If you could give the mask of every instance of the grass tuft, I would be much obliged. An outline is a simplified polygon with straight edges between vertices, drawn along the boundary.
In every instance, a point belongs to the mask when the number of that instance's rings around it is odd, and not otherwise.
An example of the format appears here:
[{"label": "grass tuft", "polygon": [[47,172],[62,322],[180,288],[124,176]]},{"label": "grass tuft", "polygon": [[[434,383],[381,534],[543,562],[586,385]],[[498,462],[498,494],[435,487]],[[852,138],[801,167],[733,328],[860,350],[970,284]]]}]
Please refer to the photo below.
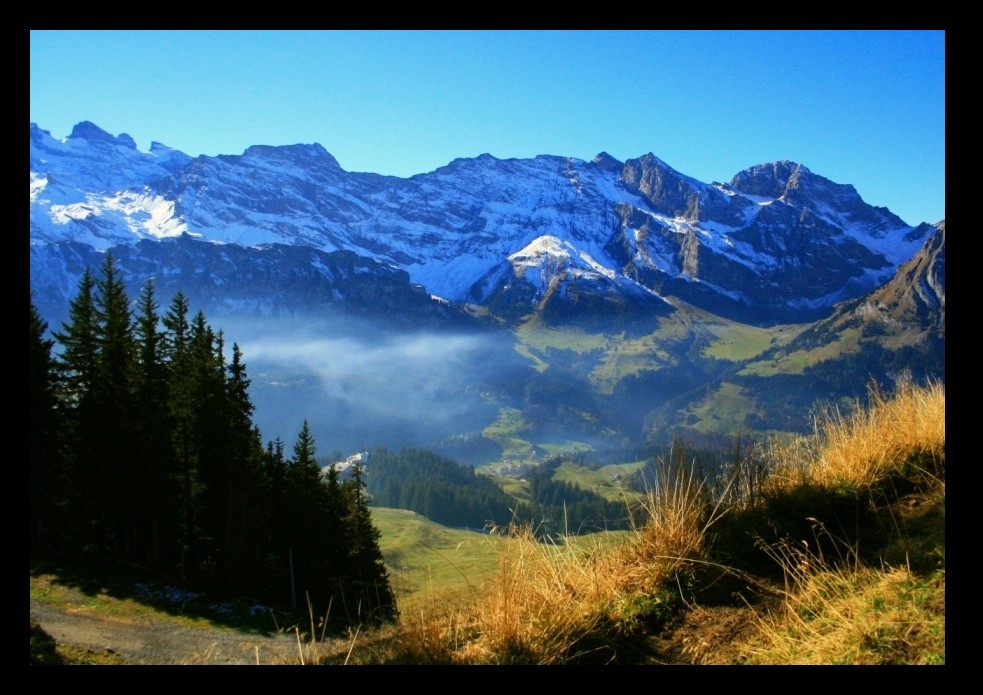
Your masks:
[{"label": "grass tuft", "polygon": [[831,407],[815,416],[814,433],[811,437],[797,437],[787,449],[772,452],[778,463],[773,481],[795,486],[806,483],[831,487],[868,489],[892,476],[925,477],[944,483],[945,417],[944,386],[936,381],[922,388],[902,376],[893,395],[889,397],[876,388],[870,388],[869,406],[845,413]]}]

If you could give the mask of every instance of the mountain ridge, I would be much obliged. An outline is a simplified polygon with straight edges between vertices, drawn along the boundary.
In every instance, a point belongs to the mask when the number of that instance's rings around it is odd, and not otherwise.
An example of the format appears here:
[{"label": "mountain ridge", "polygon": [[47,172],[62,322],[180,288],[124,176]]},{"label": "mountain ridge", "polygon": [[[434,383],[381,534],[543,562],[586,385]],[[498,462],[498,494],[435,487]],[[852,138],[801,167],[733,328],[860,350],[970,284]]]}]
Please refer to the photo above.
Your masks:
[{"label": "mountain ridge", "polygon": [[[601,152],[591,161],[544,154],[531,159],[459,158],[429,173],[403,178],[345,171],[322,145],[250,146],[241,155],[189,156],[156,143],[147,154],[139,152],[129,135],[112,136],[92,123],[82,122],[61,142],[31,123],[31,244],[56,250],[57,242],[76,241],[103,250],[142,239],[159,240],[185,234],[206,242],[258,248],[273,244],[311,247],[326,252],[345,250],[404,270],[431,294],[459,304],[498,301],[511,317],[540,307],[550,279],[501,301],[532,266],[550,267],[552,239],[567,247],[567,258],[601,271],[596,293],[625,305],[670,295],[751,321],[813,320],[829,313],[836,302],[862,295],[883,284],[918,249],[930,233],[930,224],[910,227],[888,211],[867,205],[851,185],[834,183],[788,161],[752,166],[735,175],[730,184],[707,184],[680,173],[651,153],[621,162]],[[551,280],[564,286],[584,276],[568,266]],[[561,291],[554,299],[587,296],[580,286],[576,292]]]}]

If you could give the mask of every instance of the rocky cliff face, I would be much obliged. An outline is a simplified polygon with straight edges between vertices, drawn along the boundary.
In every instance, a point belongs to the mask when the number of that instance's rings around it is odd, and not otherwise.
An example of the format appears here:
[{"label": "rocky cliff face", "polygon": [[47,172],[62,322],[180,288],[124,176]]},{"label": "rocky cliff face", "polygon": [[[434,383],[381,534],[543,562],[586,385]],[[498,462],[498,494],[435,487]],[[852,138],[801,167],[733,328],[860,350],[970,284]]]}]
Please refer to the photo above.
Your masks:
[{"label": "rocky cliff face", "polygon": [[909,348],[928,355],[944,369],[945,321],[945,221],[932,226],[933,233],[918,252],[900,267],[889,281],[869,294],[838,305],[830,316],[816,322],[796,338],[791,347],[809,349],[836,344],[855,346],[846,352],[857,352],[873,342],[893,351]]},{"label": "rocky cliff face", "polygon": [[891,281],[871,294],[862,305],[865,310],[886,324],[917,331],[926,330],[944,341],[945,335],[945,221],[935,224],[936,230],[923,247],[913,258],[901,266]]}]

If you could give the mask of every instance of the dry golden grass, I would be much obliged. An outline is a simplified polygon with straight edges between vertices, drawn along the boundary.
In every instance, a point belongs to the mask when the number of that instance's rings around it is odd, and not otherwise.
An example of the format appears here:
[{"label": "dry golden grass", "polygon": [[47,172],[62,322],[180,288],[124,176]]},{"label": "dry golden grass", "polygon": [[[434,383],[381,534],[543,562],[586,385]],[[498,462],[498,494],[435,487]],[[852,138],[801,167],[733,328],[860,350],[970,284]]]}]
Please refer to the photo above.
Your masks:
[{"label": "dry golden grass", "polygon": [[708,531],[723,511],[715,505],[705,480],[699,475],[695,461],[687,462],[685,450],[675,450],[661,464],[658,479],[648,492],[641,507],[637,509],[635,532],[618,548],[580,547],[573,538],[563,545],[535,543],[531,537],[520,538],[524,551],[503,556],[504,565],[490,614],[501,618],[484,625],[483,635],[496,635],[490,642],[495,653],[532,652],[541,663],[555,663],[591,657],[587,650],[596,650],[603,660],[603,648],[596,645],[606,635],[623,635],[637,628],[637,621],[669,616],[679,602],[680,575],[689,571],[695,563],[701,563]]},{"label": "dry golden grass", "polygon": [[[635,535],[618,559],[621,566],[622,590],[648,592],[662,584],[685,566],[701,557],[708,531],[724,511],[714,500],[709,490],[707,480],[698,475],[695,462],[673,461],[671,451],[669,460],[660,467],[659,480],[648,492],[643,509],[643,523],[637,527]],[[717,497],[726,497],[726,490]]]},{"label": "dry golden grass", "polygon": [[[913,472],[903,470],[906,465],[924,465],[928,461],[931,467],[939,469],[944,465],[945,433],[945,401],[944,386],[936,382],[920,388],[907,379],[900,379],[895,394],[887,396],[871,388],[869,407],[855,409],[846,414],[835,408],[828,409],[816,417],[814,434],[808,437],[798,437],[771,450],[775,470],[770,480],[773,486],[791,487],[808,483],[831,487],[865,488],[892,474]],[[938,470],[923,470],[925,474],[936,475]]]},{"label": "dry golden grass", "polygon": [[[870,407],[844,415],[832,409],[818,419],[814,437],[800,438],[771,449],[775,472],[767,484],[767,495],[793,495],[805,488],[862,492],[872,507],[883,507],[882,517],[892,520],[894,527],[884,551],[901,548],[896,566],[865,566],[861,560],[859,548],[833,538],[820,520],[812,519],[815,533],[832,542],[835,558],[818,550],[819,544],[787,540],[766,549],[782,568],[786,579],[785,598],[780,610],[763,618],[759,636],[745,645],[748,663],[795,664],[939,664],[945,662],[944,475],[945,439],[945,387],[937,383],[919,387],[904,379],[891,397],[872,390]],[[906,499],[874,494],[886,479],[904,479],[918,495]],[[919,573],[911,568],[933,566],[937,569]]]},{"label": "dry golden grass", "polygon": [[781,611],[762,618],[759,636],[744,647],[748,663],[769,664],[941,664],[945,662],[945,587],[944,570],[921,579],[904,568],[877,570],[861,567],[848,571],[819,568],[798,571],[800,576],[794,591],[789,591]]},{"label": "dry golden grass", "polygon": [[541,541],[527,528],[513,530],[499,552],[499,573],[491,583],[476,589],[468,602],[442,604],[436,601],[429,606],[402,616],[397,639],[389,642],[371,658],[389,663],[439,664],[564,663],[576,657],[575,650],[578,642],[595,631],[606,616],[615,592],[610,554],[601,552],[597,545],[579,539]]},{"label": "dry golden grass", "polygon": [[491,663],[529,663],[550,664],[561,663],[577,657],[578,643],[602,627],[617,597],[618,579],[612,556],[591,543],[573,538],[541,541],[535,538],[530,529],[521,529],[513,534],[500,556],[499,574],[489,588],[476,599],[474,624],[479,636],[460,656],[468,662]]}]

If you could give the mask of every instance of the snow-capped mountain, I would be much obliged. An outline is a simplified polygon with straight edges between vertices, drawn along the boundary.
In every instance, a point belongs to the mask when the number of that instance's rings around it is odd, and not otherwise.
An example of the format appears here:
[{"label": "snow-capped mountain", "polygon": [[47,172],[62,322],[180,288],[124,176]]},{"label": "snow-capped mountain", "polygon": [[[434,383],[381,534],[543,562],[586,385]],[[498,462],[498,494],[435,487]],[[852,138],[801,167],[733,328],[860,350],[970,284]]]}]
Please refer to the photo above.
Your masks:
[{"label": "snow-capped mountain", "polygon": [[[31,282],[39,307],[64,305],[73,293],[78,276],[99,250],[114,249],[136,285],[150,275],[207,286],[233,305],[251,284],[230,282],[275,265],[278,273],[335,278],[321,288],[329,301],[356,302],[330,259],[335,252],[354,254],[361,277],[404,271],[398,282],[402,292],[481,306],[506,319],[534,312],[561,318],[575,311],[667,312],[674,296],[722,314],[766,322],[811,320],[829,313],[835,303],[867,293],[887,282],[923,245],[934,229],[929,223],[911,227],[885,209],[868,206],[852,186],[834,183],[786,160],[745,169],[727,183],[703,183],[681,174],[651,154],[621,162],[602,152],[590,162],[557,156],[502,160],[487,155],[454,161],[434,171],[405,179],[346,171],[321,145],[253,146],[240,155],[193,158],[154,142],[149,152],[139,152],[129,135],[113,136],[86,121],[60,142],[32,122],[30,130]],[[266,292],[263,302],[310,301],[311,284],[304,298]]]}]

